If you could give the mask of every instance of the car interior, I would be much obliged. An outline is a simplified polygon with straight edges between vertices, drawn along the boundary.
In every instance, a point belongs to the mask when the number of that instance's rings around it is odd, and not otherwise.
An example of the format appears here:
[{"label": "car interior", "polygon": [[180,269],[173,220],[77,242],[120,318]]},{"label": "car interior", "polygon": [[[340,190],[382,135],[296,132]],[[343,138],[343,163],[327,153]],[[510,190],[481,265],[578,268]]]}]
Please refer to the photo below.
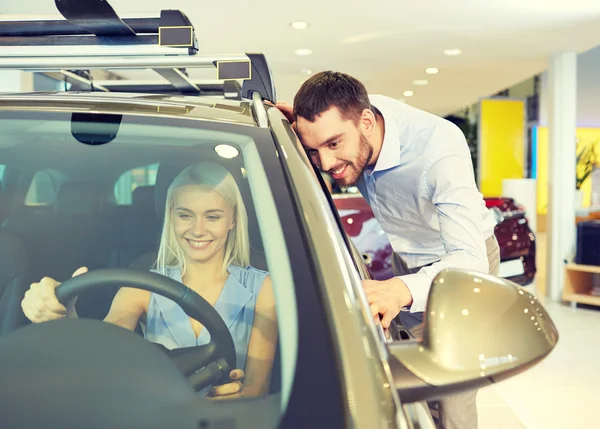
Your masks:
[{"label": "car interior", "polygon": [[[91,270],[103,268],[129,268],[146,271],[153,267],[161,233],[168,186],[177,174],[189,165],[206,160],[218,162],[230,171],[238,185],[247,210],[252,266],[267,271],[263,245],[241,153],[234,158],[226,159],[215,153],[215,142],[154,142],[148,145],[126,139],[101,145],[83,144],[70,136],[32,133],[29,137],[21,135],[17,145],[7,137],[0,138],[1,179],[0,192],[0,334],[5,334],[29,323],[21,310],[20,303],[31,283],[47,276],[64,282],[82,265]],[[80,318],[104,319],[118,289],[101,288],[78,297],[76,308]],[[277,349],[272,376],[271,393],[279,390],[279,354]]]}]

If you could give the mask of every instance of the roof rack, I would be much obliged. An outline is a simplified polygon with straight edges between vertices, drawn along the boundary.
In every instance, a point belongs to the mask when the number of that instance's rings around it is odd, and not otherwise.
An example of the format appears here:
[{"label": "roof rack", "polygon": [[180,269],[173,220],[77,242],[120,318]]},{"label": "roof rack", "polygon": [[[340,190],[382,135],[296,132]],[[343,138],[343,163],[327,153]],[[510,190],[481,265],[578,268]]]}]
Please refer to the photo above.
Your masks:
[{"label": "roof rack", "polygon": [[161,80],[149,80],[145,79],[137,80],[124,78],[118,75],[113,79],[93,78],[90,72],[73,72],[64,70],[60,72],[44,72],[43,74],[59,82],[70,83],[69,91],[117,92],[126,93],[162,94],[175,95],[191,95],[217,97],[233,100],[242,100],[242,87],[239,82],[235,80],[220,81],[188,80],[193,86],[183,85],[175,85],[169,81]]},{"label": "roof rack", "polygon": [[[66,20],[11,20],[0,21],[0,69],[11,69],[45,73],[56,79],[68,81],[77,87],[103,91],[118,91],[118,85],[107,85],[90,79],[89,70],[118,70],[151,69],[168,81],[171,87],[171,92],[202,95],[211,88],[197,83],[188,77],[187,69],[200,68],[216,68],[216,79],[223,82],[223,93],[234,87],[231,82],[242,81],[240,93],[242,98],[253,99],[253,93],[258,92],[262,98],[275,103],[276,94],[270,69],[263,54],[255,53],[205,56],[198,53],[198,46],[194,27],[184,13],[178,10],[162,10],[159,18],[141,18],[121,19],[106,0],[55,0],[55,5]],[[141,84],[137,90],[145,88]]]}]

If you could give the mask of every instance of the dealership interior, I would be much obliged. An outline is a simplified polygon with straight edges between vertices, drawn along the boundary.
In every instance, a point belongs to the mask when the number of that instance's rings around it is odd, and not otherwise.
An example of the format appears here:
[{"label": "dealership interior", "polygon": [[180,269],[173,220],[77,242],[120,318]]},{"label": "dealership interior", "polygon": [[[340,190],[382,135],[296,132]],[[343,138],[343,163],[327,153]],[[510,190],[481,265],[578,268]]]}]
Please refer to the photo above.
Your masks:
[{"label": "dealership interior", "polygon": [[[407,2],[376,0],[371,3],[341,0],[292,2],[235,0],[205,4],[188,0],[111,0],[111,5],[123,16],[144,16],[166,8],[183,10],[194,25],[199,49],[204,55],[258,51],[266,56],[279,101],[291,104],[302,83],[324,69],[347,73],[360,80],[370,94],[381,94],[443,118],[460,127],[471,152],[476,184],[497,223],[495,233],[501,251],[499,277],[512,281],[540,300],[555,324],[560,336],[555,348],[545,359],[521,374],[480,389],[477,399],[479,429],[559,429],[600,427],[595,407],[600,381],[597,358],[600,353],[600,76],[600,1],[508,0],[495,5],[475,0]],[[341,220],[358,251],[366,255],[374,245],[387,252],[385,261],[369,261],[374,279],[391,277],[391,249],[367,204],[350,206],[352,198],[361,198],[357,187],[338,187],[333,180],[329,189]],[[54,72],[10,70],[0,67],[0,93],[67,92],[78,83]],[[1,1],[0,21],[22,17],[30,19],[60,18],[53,0]],[[140,69],[119,71],[94,70],[88,75],[79,75],[99,87],[112,88],[128,82],[155,84],[157,76]],[[132,170],[120,177],[114,192],[120,205],[131,204],[131,189],[155,184],[157,172],[153,165]],[[197,82],[213,82],[213,71],[191,70],[189,78]],[[41,194],[45,184],[40,182],[35,190]],[[0,179],[4,167],[0,158]]]}]

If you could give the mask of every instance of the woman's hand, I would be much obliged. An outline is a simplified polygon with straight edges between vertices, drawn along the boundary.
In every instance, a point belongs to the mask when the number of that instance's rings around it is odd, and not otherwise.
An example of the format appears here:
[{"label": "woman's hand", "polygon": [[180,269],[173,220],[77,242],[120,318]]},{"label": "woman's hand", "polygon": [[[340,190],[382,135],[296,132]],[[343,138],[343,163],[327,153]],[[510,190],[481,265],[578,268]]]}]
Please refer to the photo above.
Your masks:
[{"label": "woman's hand", "polygon": [[[25,316],[33,323],[40,323],[65,317],[67,314],[67,310],[56,298],[55,290],[61,283],[49,277],[45,277],[38,282],[31,284],[30,289],[26,292],[21,304]],[[82,267],[74,272],[73,277],[86,273],[88,271],[86,267]]]},{"label": "woman's hand", "polygon": [[227,399],[242,396],[244,386],[242,381],[245,375],[243,370],[237,369],[230,372],[230,378],[232,382],[211,388],[206,396],[214,399]]}]

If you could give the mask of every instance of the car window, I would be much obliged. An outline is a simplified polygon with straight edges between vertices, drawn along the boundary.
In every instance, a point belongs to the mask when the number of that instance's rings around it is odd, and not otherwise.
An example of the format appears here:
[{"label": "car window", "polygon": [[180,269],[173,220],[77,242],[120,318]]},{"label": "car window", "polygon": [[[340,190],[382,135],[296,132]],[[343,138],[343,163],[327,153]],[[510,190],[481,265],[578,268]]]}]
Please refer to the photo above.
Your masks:
[{"label": "car window", "polygon": [[327,173],[321,171],[321,174],[326,185],[332,195],[345,194],[361,194],[357,186],[352,186],[340,187],[331,176]]},{"label": "car window", "polygon": [[156,182],[156,178],[158,169],[158,164],[155,164],[139,167],[129,170],[121,175],[115,184],[114,189],[115,198],[118,205],[132,205],[132,200],[134,190],[141,186],[154,186]]},{"label": "car window", "polygon": [[25,205],[30,206],[47,206],[55,203],[58,192],[58,190],[67,178],[60,172],[53,169],[43,169],[35,172],[35,173],[28,189],[25,200]]},{"label": "car window", "polygon": [[284,126],[289,138],[294,141],[300,155],[303,160],[313,173],[322,190],[326,196],[329,206],[336,221],[340,232],[344,238],[345,243],[349,251],[356,268],[361,278],[366,279],[371,278],[369,271],[365,264],[362,256],[357,250],[355,246],[344,229],[338,211],[332,198],[331,199],[332,185],[339,189],[331,177],[327,174],[319,171],[318,169],[310,160],[302,146],[296,134],[288,122],[284,120]]},{"label": "car window", "polygon": [[[33,173],[30,183],[22,184],[26,205],[48,207],[52,210],[27,210],[11,213],[1,227],[21,242],[28,259],[18,266],[27,266],[26,278],[36,281],[46,276],[64,282],[81,266],[91,271],[107,268],[132,268],[155,271],[181,282],[191,264],[200,264],[216,252],[226,270],[224,287],[214,306],[229,328],[235,332],[236,359],[241,369],[261,358],[247,352],[254,319],[262,321],[261,336],[276,348],[281,344],[281,362],[276,352],[268,394],[283,394],[280,401],[283,407],[294,380],[298,324],[295,311],[296,288],[278,208],[275,204],[262,154],[258,148],[259,138],[272,138],[268,130],[230,123],[224,124],[175,118],[149,118],[139,115],[122,115],[118,130],[92,116],[85,126],[74,124],[72,112],[4,112],[0,113],[0,129],[10,120],[12,133],[8,137],[0,135],[0,164]],[[186,323],[185,313],[170,313],[158,303],[154,314],[148,311],[140,333],[169,348],[191,346],[178,342],[180,338],[195,338],[192,324]],[[105,287],[79,294],[76,306],[79,317],[103,320],[119,288]],[[256,303],[263,290],[275,301],[277,329],[273,330],[274,318],[254,317]],[[267,275],[272,283],[273,294],[268,293]],[[281,167],[272,153],[274,165]],[[83,132],[72,132],[78,126]],[[14,276],[6,271],[7,279]]]}]

